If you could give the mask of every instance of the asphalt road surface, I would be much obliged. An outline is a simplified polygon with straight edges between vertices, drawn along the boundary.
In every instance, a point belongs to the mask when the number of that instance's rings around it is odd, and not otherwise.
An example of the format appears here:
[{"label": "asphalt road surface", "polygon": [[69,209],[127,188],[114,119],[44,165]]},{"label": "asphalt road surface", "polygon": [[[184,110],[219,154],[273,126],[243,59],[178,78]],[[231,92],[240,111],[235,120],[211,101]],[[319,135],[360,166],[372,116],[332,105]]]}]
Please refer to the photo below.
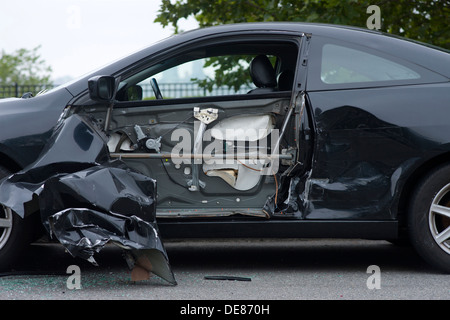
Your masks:
[{"label": "asphalt road surface", "polygon": [[[450,276],[437,272],[421,260],[410,247],[397,246],[385,241],[345,240],[322,239],[318,240],[255,240],[210,240],[166,241],[165,246],[178,284],[174,287],[155,275],[148,280],[136,282],[131,281],[130,272],[123,258],[121,249],[113,245],[107,245],[96,257],[99,266],[94,266],[84,260],[72,258],[59,244],[39,244],[33,245],[12,274],[2,274],[0,278],[0,299],[6,300],[181,300],[191,301],[210,300],[253,300],[265,304],[275,300],[420,300],[448,300],[450,296]],[[66,270],[71,264],[80,268],[80,289],[69,289],[67,280],[72,273]],[[207,280],[207,276],[226,276],[241,277],[249,281],[227,280]]]}]

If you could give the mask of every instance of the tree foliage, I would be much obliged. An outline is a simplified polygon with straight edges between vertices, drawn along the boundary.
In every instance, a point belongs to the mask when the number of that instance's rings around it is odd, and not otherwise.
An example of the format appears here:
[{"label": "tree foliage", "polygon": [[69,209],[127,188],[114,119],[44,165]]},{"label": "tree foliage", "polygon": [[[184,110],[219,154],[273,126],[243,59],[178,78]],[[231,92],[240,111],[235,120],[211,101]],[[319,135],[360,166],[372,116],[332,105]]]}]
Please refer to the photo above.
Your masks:
[{"label": "tree foliage", "polygon": [[338,0],[174,0],[163,0],[155,21],[165,26],[171,25],[175,28],[175,32],[179,31],[179,21],[192,16],[196,19],[201,27],[232,23],[268,21],[293,21],[326,23],[366,27],[366,22],[369,16],[366,11],[370,5],[377,5],[381,8],[382,31],[428,43],[445,48],[450,49],[450,0],[444,0],[348,0],[344,1]]},{"label": "tree foliage", "polygon": [[50,66],[47,66],[45,60],[42,59],[38,52],[41,46],[38,46],[30,50],[22,48],[17,50],[13,53],[9,54],[2,50],[0,58],[0,85],[12,85],[16,83],[22,85],[46,85],[51,84],[50,79],[52,70]]}]

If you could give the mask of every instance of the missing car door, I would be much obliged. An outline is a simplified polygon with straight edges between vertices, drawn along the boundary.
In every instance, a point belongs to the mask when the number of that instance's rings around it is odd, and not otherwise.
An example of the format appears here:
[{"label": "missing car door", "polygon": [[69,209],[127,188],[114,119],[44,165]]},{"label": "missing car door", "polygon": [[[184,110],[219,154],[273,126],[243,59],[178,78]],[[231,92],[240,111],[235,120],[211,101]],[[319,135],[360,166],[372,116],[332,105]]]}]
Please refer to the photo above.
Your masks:
[{"label": "missing car door", "polygon": [[[298,108],[292,106],[299,89],[295,82],[301,36],[268,37],[260,35],[245,38],[239,37],[212,41],[195,48],[180,50],[161,61],[157,61],[122,81],[118,95],[137,85],[143,88],[142,101],[119,101],[115,106],[111,123],[113,128],[108,146],[112,157],[120,158],[133,168],[157,180],[158,184],[158,217],[214,217],[240,214],[261,217],[270,217],[271,213],[264,209],[265,204],[278,190],[282,173],[297,162],[298,139],[299,129],[295,126]],[[202,89],[191,93],[181,90],[173,91],[166,80],[176,75],[175,79],[187,79],[183,74],[189,71],[191,83]],[[156,93],[153,86],[146,91],[145,86],[155,82],[159,85]],[[247,78],[238,83],[233,80]]]}]

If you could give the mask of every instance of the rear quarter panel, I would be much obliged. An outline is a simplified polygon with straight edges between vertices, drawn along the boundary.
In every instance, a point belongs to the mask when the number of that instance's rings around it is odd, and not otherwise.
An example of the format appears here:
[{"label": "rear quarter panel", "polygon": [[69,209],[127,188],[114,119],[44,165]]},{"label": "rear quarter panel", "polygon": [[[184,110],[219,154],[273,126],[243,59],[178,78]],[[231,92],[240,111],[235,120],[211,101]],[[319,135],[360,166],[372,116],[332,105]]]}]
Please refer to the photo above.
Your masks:
[{"label": "rear quarter panel", "polygon": [[450,151],[450,82],[418,85],[385,87],[363,89],[320,91],[309,93],[316,134],[313,167],[307,184],[308,198],[306,218],[313,219],[395,219],[397,214],[398,199],[408,177],[425,162]]}]

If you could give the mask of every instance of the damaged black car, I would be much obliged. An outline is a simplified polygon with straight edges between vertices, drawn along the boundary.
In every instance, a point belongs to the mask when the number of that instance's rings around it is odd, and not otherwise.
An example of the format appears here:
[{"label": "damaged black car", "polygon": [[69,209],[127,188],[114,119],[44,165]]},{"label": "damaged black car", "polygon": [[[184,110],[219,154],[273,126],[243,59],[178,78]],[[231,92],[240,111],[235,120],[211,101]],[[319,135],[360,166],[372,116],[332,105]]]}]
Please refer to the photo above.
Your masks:
[{"label": "damaged black car", "polygon": [[[138,265],[176,284],[162,238],[216,238],[247,237],[308,238],[312,237],[380,239],[394,241],[407,239],[427,262],[445,272],[450,271],[450,53],[445,50],[374,31],[341,26],[299,23],[252,23],[221,26],[190,31],[164,40],[76,80],[31,98],[0,99],[0,268],[10,268],[25,246],[35,239],[40,230],[66,247],[69,253],[95,263],[95,254],[109,241],[124,249],[130,267]],[[189,79],[201,89],[193,93],[161,85],[169,78],[180,77],[187,69],[196,76]],[[230,77],[216,77],[219,67],[235,73],[241,72],[239,85]]]}]

